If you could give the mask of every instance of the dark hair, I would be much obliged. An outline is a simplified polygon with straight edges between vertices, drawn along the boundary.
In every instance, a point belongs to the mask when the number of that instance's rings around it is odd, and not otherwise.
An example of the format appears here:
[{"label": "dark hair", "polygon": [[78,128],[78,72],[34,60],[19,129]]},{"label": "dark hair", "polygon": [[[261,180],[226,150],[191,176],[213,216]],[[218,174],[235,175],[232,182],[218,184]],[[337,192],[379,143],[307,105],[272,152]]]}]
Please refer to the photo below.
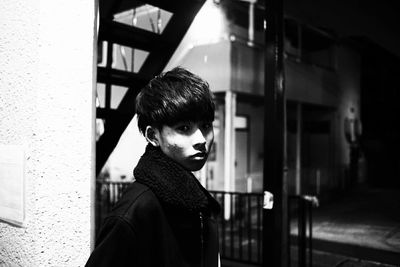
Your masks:
[{"label": "dark hair", "polygon": [[171,126],[182,121],[208,121],[212,122],[214,119],[215,105],[213,101],[213,96],[209,89],[208,83],[196,75],[181,67],[177,67],[154,78],[141,90],[136,99],[136,110],[138,121],[138,128],[143,135],[148,125],[161,129],[163,125]]}]

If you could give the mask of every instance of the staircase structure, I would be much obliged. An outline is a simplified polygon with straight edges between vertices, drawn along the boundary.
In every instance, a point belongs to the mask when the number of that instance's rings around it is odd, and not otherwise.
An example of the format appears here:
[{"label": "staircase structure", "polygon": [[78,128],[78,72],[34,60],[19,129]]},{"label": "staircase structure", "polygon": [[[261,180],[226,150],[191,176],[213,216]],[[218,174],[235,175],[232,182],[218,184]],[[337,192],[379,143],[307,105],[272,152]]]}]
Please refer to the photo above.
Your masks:
[{"label": "staircase structure", "polygon": [[[141,88],[149,82],[151,78],[162,72],[178,46],[205,0],[147,0],[143,1],[129,0],[99,0],[100,15],[99,36],[99,43],[107,41],[106,65],[97,67],[97,82],[105,85],[105,106],[97,108],[97,117],[105,122],[104,132],[97,141],[96,148],[96,175],[98,175],[118,142],[122,134],[132,119],[135,113],[134,107],[135,99]],[[150,31],[122,23],[115,20],[115,15],[128,10],[135,10],[145,5],[149,5],[170,12],[172,15],[162,32],[156,31]],[[114,44],[149,52],[146,58],[137,72],[117,69],[113,68],[112,60],[115,48]],[[116,109],[111,109],[111,87],[116,85],[129,88]]]}]

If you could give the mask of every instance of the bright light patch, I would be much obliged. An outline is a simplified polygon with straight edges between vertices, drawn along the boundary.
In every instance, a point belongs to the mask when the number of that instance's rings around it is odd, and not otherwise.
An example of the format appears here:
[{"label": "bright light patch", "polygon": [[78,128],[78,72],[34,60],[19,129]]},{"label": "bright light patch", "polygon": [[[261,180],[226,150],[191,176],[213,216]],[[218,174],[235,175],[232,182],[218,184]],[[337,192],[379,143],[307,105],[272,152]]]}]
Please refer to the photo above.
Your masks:
[{"label": "bright light patch", "polygon": [[214,1],[208,0],[204,5],[197,15],[193,23],[193,30],[192,32],[193,36],[193,40],[198,44],[202,44],[216,42],[221,39],[224,33],[224,17],[220,6],[214,3]]}]

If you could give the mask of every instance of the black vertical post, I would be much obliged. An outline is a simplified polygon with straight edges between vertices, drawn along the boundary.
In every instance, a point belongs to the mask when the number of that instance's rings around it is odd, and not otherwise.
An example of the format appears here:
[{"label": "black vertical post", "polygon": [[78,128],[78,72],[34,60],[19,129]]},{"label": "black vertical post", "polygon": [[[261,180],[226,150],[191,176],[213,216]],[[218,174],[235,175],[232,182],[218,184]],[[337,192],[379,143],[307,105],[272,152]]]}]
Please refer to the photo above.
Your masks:
[{"label": "black vertical post", "polygon": [[101,185],[98,181],[96,184],[95,191],[95,198],[94,196],[95,202],[95,233],[94,238],[96,238],[101,225],[102,218],[101,207],[102,202],[101,201]]},{"label": "black vertical post", "polygon": [[[107,44],[107,56],[106,67],[108,71],[111,71],[112,67],[113,59],[113,43],[109,42]],[[108,80],[105,87],[105,108],[107,109],[111,109],[111,91],[112,87],[110,82]]]},{"label": "black vertical post", "polygon": [[288,223],[287,224],[288,242],[288,255],[287,259],[288,265],[286,266],[290,267],[292,263],[291,260],[292,258],[290,249],[291,243],[290,235],[291,225],[291,221],[292,217],[291,212],[293,200],[291,197],[288,197],[287,208],[287,219]]},{"label": "black vertical post", "polygon": [[243,240],[243,222],[245,218],[244,215],[243,203],[243,199],[244,195],[239,195],[241,194],[237,195],[238,199],[238,210],[237,208],[238,216],[238,223],[239,241],[239,259],[242,260],[243,260],[243,248],[242,244]]},{"label": "black vertical post", "polygon": [[309,261],[309,267],[312,267],[312,232],[312,212],[313,204],[314,203],[310,202],[308,204],[308,219],[309,227],[308,231],[309,231],[308,241],[308,245]]},{"label": "black vertical post", "polygon": [[302,267],[306,267],[306,248],[307,250],[306,243],[306,206],[306,202],[307,201],[300,197],[298,199],[298,252],[298,258],[299,264],[298,266]]},{"label": "black vertical post", "polygon": [[262,238],[263,240],[262,233],[261,223],[262,209],[262,196],[257,196],[257,262],[261,263],[262,261]]},{"label": "black vertical post", "polygon": [[284,80],[283,57],[283,0],[266,0],[266,7],[265,11],[266,21],[265,76],[265,95],[264,102],[265,106],[264,129],[264,174],[263,185],[264,191],[270,191],[274,196],[274,204],[271,210],[263,209],[263,266],[285,267],[288,266],[289,251],[288,234],[287,185],[285,167],[285,127],[286,123],[285,118],[285,101]]},{"label": "black vertical post", "polygon": [[251,261],[252,259],[252,215],[251,200],[251,196],[249,193],[247,196],[247,223],[248,221],[247,227],[248,233],[247,231],[248,239],[248,260]]},{"label": "black vertical post", "polygon": [[233,192],[229,193],[230,199],[230,234],[230,257],[233,258],[234,258],[234,228],[233,221],[234,223],[233,216],[233,209],[234,211],[233,202]]},{"label": "black vertical post", "polygon": [[222,210],[220,214],[221,214],[221,222],[222,228],[221,226],[222,234],[222,251],[221,255],[225,256],[226,254],[227,256],[226,247],[226,229],[227,227],[225,225],[225,194],[221,194],[221,204]]}]

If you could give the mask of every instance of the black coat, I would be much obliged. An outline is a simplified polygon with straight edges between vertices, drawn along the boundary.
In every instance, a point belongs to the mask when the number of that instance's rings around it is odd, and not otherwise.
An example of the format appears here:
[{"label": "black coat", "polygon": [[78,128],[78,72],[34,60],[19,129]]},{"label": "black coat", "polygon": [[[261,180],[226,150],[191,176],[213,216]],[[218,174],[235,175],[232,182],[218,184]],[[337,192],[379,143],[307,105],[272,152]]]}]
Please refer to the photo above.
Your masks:
[{"label": "black coat", "polygon": [[173,267],[186,266],[203,266],[211,267],[217,266],[218,256],[217,222],[208,215],[180,211],[170,207],[165,210],[152,191],[145,185],[135,182],[128,189],[113,211],[105,220],[96,243],[96,248],[85,266],[169,266]]},{"label": "black coat", "polygon": [[[150,183],[145,179],[137,179],[137,181],[130,185],[111,213],[105,220],[96,241],[96,246],[85,266],[91,267],[112,266],[155,266],[178,267],[183,266],[214,267],[218,266],[218,240],[217,223],[214,217],[213,206],[216,202],[202,187],[194,182],[200,192],[205,196],[206,202],[215,202],[210,205],[202,206],[198,209],[190,205],[197,205],[203,202],[196,199],[190,199],[197,194],[195,193],[189,195],[179,192],[188,185],[183,184],[167,187],[158,185],[157,179],[155,183]],[[168,177],[168,171],[160,171],[160,162],[158,161],[155,173],[146,167],[146,174],[151,173],[151,177],[163,175]],[[179,180],[169,177],[168,183],[174,183]],[[188,197],[181,203],[182,197],[177,198],[178,196]],[[141,166],[141,161],[135,171]],[[162,176],[156,178],[163,180]],[[172,172],[176,174],[176,169]],[[139,171],[137,176],[141,176]]]}]

